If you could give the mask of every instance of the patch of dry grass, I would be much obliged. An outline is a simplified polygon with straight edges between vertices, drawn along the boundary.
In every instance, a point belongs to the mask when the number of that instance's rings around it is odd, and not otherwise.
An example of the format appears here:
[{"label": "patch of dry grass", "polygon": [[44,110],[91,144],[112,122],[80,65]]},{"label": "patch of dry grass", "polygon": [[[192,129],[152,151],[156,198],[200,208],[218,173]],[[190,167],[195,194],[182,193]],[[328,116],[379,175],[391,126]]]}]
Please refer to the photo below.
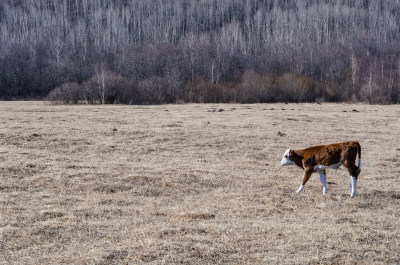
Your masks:
[{"label": "patch of dry grass", "polygon": [[[319,264],[400,263],[400,235],[399,230],[400,176],[400,110],[398,106],[383,106],[332,104],[211,105],[125,106],[57,106],[36,102],[0,102],[0,157],[0,264],[138,264],[142,263],[159,264],[283,264],[302,263]],[[349,178],[343,169],[327,171],[328,195],[323,197],[319,176],[314,174],[301,194],[294,194],[301,181],[303,171],[294,167],[280,167],[279,162],[285,149],[358,139],[362,146],[363,164],[356,198],[350,199]]]}]

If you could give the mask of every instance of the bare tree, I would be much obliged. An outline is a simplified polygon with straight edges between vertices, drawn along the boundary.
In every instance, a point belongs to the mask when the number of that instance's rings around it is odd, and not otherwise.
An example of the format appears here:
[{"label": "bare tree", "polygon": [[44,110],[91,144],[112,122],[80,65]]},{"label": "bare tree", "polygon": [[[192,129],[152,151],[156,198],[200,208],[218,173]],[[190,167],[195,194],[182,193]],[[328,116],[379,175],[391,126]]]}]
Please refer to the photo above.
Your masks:
[{"label": "bare tree", "polygon": [[[72,1],[58,0],[29,0],[21,1],[3,0],[0,5],[0,98],[15,98],[44,97],[53,89],[65,84],[77,83],[79,89],[84,89],[83,84],[96,83],[99,103],[107,103],[108,90],[106,79],[112,73],[133,84],[131,92],[157,84],[161,80],[165,82],[163,95],[170,95],[166,101],[177,100],[203,80],[219,91],[213,99],[218,100],[224,97],[219,93],[226,93],[226,98],[231,98],[231,92],[240,86],[248,94],[256,89],[246,90],[245,85],[253,86],[252,82],[243,82],[243,75],[254,70],[256,76],[274,76],[275,81],[286,74],[312,80],[318,84],[320,96],[325,95],[325,100],[347,100],[352,97],[372,102],[397,102],[400,94],[398,84],[400,80],[398,61],[400,54],[399,42],[400,38],[400,2],[396,0],[375,1],[357,0],[346,1],[340,0],[301,1],[287,0],[225,0],[221,1],[211,0],[188,1],[184,0],[131,0]],[[292,97],[289,92],[283,101],[313,100],[317,97]],[[368,97],[364,97],[365,87],[369,90]],[[364,56],[368,50],[370,57]],[[229,90],[228,82],[233,89]]]}]

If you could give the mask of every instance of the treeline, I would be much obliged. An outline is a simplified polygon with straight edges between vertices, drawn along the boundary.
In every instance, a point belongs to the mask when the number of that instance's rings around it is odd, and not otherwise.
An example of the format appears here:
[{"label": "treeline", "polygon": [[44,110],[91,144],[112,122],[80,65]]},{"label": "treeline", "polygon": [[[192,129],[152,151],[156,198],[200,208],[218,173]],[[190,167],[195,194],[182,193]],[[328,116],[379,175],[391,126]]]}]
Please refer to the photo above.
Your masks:
[{"label": "treeline", "polygon": [[199,0],[195,1],[179,0],[2,0],[0,6],[0,99],[47,99],[69,103],[104,103],[155,104],[181,102],[268,102],[363,101],[373,103],[400,103],[400,2],[396,0],[375,1],[369,0]]}]

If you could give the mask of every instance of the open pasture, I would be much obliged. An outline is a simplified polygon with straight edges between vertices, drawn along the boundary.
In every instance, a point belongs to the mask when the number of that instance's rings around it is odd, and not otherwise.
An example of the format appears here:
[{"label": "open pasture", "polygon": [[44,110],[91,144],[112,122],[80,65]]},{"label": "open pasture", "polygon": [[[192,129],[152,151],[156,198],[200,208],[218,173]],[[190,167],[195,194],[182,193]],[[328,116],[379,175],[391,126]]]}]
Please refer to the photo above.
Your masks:
[{"label": "open pasture", "polygon": [[[400,264],[400,109],[399,105],[383,106],[356,104],[269,104],[239,105],[235,104],[136,106],[78,106],[52,105],[41,102],[0,102],[0,264],[301,264]],[[294,194],[302,180],[303,170],[295,167],[280,167],[280,161],[285,150],[357,139],[362,147],[362,166],[356,198],[350,199],[350,179],[343,167],[338,170],[327,170],[328,196],[323,196],[318,174],[314,173],[301,194]]]}]

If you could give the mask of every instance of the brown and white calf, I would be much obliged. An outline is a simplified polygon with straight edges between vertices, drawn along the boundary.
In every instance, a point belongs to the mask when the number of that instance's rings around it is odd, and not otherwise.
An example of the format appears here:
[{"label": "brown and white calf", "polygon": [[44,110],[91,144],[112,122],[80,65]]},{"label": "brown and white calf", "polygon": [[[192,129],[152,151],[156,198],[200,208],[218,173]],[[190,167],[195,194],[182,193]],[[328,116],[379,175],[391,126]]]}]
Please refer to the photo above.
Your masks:
[{"label": "brown and white calf", "polygon": [[[355,197],[357,186],[357,179],[361,170],[361,147],[359,143],[355,141],[351,141],[349,142],[337,143],[333,144],[309,147],[310,148],[295,150],[289,149],[285,152],[281,161],[281,166],[296,165],[304,169],[305,172],[302,183],[297,191],[297,193],[302,191],[306,183],[309,179],[312,173],[317,172],[320,174],[320,180],[323,186],[323,194],[327,194],[326,177],[325,169],[328,168],[338,169],[342,165],[347,169],[351,177],[351,197]],[[356,161],[357,155],[358,153],[358,166],[356,166]]]}]

